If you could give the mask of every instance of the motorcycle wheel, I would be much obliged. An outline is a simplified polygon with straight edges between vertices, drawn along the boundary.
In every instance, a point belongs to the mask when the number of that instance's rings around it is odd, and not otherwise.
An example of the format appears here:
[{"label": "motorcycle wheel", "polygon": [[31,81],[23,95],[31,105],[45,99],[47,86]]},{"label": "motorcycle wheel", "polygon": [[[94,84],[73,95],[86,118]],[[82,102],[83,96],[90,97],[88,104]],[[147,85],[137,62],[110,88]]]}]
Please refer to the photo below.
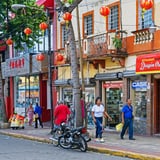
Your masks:
[{"label": "motorcycle wheel", "polygon": [[79,138],[79,147],[82,152],[86,152],[88,147],[87,144],[87,143],[83,136],[80,135]]},{"label": "motorcycle wheel", "polygon": [[62,136],[60,138],[59,136],[58,143],[62,148],[67,149],[71,148],[72,144],[70,142],[69,138]]}]

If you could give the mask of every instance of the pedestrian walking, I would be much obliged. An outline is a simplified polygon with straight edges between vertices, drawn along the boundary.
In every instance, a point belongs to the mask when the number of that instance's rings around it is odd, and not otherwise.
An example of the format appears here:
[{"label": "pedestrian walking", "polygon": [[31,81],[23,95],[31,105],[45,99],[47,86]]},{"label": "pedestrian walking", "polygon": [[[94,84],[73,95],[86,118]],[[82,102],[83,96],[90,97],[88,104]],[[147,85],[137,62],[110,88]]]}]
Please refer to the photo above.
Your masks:
[{"label": "pedestrian walking", "polygon": [[27,113],[29,126],[32,126],[33,121],[34,111],[32,104],[30,104],[30,105],[27,109]]},{"label": "pedestrian walking", "polygon": [[35,118],[35,128],[38,128],[38,120],[40,125],[43,129],[42,119],[41,121],[42,112],[42,109],[38,104],[37,102],[34,110]]},{"label": "pedestrian walking", "polygon": [[101,98],[99,97],[97,97],[95,101],[95,104],[92,108],[92,117],[94,122],[96,126],[96,141],[104,142],[104,139],[102,138],[103,128],[103,115],[106,119],[108,116],[109,120],[113,121],[112,120],[112,119],[109,115],[105,110],[104,106],[101,101]]},{"label": "pedestrian walking", "polygon": [[132,103],[131,99],[127,99],[127,103],[123,106],[122,111],[122,120],[123,126],[120,136],[121,139],[125,139],[124,138],[125,133],[128,127],[129,130],[129,140],[135,140],[135,138],[133,138],[133,117],[134,119],[133,112],[133,106],[130,104]]}]

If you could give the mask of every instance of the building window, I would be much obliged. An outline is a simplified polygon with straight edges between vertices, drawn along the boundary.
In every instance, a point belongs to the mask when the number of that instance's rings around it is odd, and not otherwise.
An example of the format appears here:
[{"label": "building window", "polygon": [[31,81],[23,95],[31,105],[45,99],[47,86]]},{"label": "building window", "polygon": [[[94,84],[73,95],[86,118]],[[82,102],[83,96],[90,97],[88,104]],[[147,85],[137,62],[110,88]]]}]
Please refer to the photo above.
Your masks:
[{"label": "building window", "polygon": [[108,30],[115,30],[119,29],[119,6],[117,5],[112,7],[111,6],[110,11],[111,11],[108,17]]},{"label": "building window", "polygon": [[93,12],[93,11],[86,14],[83,15],[83,36],[85,36],[92,35],[94,31],[94,27],[93,24],[94,24],[93,20],[94,22],[93,17]]},{"label": "building window", "polygon": [[66,41],[67,43],[68,37],[67,30],[66,25],[67,24],[62,24],[61,27],[61,47],[64,48],[65,46]]},{"label": "building window", "polygon": [[[138,23],[139,21],[138,29],[150,28],[149,27],[151,26],[152,22],[152,9],[147,10],[143,13],[142,14],[142,9],[139,4],[138,14],[139,16],[138,15],[139,18]],[[140,4],[140,1],[139,2]]]}]

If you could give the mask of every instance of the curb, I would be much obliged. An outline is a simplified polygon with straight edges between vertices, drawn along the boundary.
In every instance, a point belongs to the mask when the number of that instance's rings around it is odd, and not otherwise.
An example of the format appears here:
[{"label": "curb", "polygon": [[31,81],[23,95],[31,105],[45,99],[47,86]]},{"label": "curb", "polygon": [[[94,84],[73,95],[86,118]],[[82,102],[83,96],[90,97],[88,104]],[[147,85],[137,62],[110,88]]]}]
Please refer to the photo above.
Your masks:
[{"label": "curb", "polygon": [[[107,148],[97,147],[90,145],[88,145],[88,151],[96,152],[100,153],[107,154],[115,156],[130,158],[136,159],[139,160],[160,160],[160,157],[155,156],[151,155],[142,154],[138,153],[131,152],[118,150],[113,150],[112,148],[112,150]],[[37,137],[29,135],[20,134],[7,132],[0,131],[0,134],[11,136],[16,138],[20,138],[34,141],[41,142],[45,143],[52,144],[52,141],[48,139],[39,137]]]}]

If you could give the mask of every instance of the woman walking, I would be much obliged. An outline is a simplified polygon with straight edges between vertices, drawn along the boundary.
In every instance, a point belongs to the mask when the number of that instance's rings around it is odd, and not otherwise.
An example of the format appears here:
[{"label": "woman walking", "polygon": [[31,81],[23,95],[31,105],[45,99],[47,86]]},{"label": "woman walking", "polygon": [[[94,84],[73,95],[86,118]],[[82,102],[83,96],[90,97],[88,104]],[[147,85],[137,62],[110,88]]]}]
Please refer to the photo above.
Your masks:
[{"label": "woman walking", "polygon": [[103,115],[106,119],[108,116],[109,120],[113,121],[112,120],[112,119],[105,110],[105,109],[101,101],[101,98],[99,97],[97,97],[95,101],[95,104],[92,109],[92,117],[94,122],[96,126],[96,141],[104,142],[103,137],[102,139],[103,127],[102,124],[103,126]]},{"label": "woman walking", "polygon": [[32,126],[33,118],[34,112],[34,110],[31,103],[27,110],[28,119],[29,125],[30,126]]}]

